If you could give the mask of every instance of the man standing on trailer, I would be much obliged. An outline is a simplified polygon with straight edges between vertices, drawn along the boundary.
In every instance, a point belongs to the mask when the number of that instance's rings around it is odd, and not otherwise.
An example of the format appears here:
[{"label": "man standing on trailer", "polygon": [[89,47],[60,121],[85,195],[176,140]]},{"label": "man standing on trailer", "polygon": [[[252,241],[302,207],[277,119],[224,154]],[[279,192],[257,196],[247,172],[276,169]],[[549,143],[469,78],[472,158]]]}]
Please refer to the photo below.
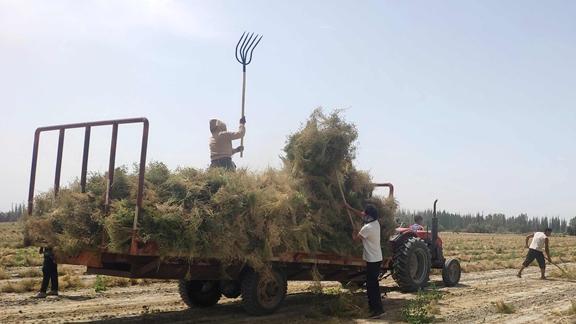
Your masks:
[{"label": "man standing on trailer", "polygon": [[245,133],[245,126],[246,120],[244,116],[240,120],[239,128],[237,132],[228,131],[225,123],[217,119],[210,119],[210,130],[212,134],[209,144],[211,161],[210,168],[221,167],[233,171],[236,169],[236,165],[232,162],[232,155],[243,151],[243,146],[239,146],[235,148],[232,147],[232,141],[243,137]]},{"label": "man standing on trailer", "polygon": [[366,205],[364,211],[355,209],[345,202],[345,207],[361,217],[364,223],[363,227],[356,233],[353,233],[353,239],[356,241],[361,240],[363,244],[363,258],[366,262],[367,267],[366,272],[366,279],[367,295],[372,318],[379,318],[384,312],[382,304],[381,295],[378,277],[380,273],[382,259],[382,253],[380,237],[381,228],[378,219],[378,212],[375,206],[371,204]]},{"label": "man standing on trailer", "polygon": [[[521,267],[517,275],[517,277],[521,278],[522,272],[528,266],[536,259],[539,265],[541,272],[541,279],[546,279],[545,274],[545,267],[546,267],[543,249],[546,253],[546,257],[548,261],[552,263],[549,250],[549,241],[548,237],[552,234],[552,228],[546,228],[544,232],[536,232],[527,236],[526,237],[525,247],[529,249],[526,258]],[[529,247],[528,240],[533,239]]]}]

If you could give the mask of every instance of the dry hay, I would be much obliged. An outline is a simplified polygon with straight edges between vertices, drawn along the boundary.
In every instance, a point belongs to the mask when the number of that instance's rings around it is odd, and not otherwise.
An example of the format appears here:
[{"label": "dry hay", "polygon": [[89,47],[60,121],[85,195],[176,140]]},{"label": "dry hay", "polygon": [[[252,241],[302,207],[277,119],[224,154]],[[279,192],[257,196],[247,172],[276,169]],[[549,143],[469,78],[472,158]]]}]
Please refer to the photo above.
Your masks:
[{"label": "dry hay", "polygon": [[505,302],[501,300],[500,301],[496,301],[494,304],[496,312],[496,313],[507,314],[512,314],[516,312],[516,310],[514,306]]},{"label": "dry hay", "polygon": [[561,278],[566,279],[569,281],[575,281],[576,279],[576,267],[564,264],[551,264],[553,265],[551,275],[553,277]]},{"label": "dry hay", "polygon": [[0,292],[5,293],[18,293],[36,291],[40,288],[40,279],[31,279],[27,278],[22,280],[12,281],[7,281],[0,285]]},{"label": "dry hay", "polygon": [[[323,252],[344,255],[360,255],[361,246],[351,240],[352,226],[342,204],[338,179],[343,179],[343,188],[346,199],[352,206],[360,209],[368,203],[376,205],[380,212],[384,240],[394,231],[393,214],[396,208],[395,200],[372,196],[372,186],[369,174],[354,169],[353,163],[357,133],[355,126],[343,120],[339,111],[326,115],[318,108],[300,130],[289,136],[283,155],[284,166],[281,170],[270,169],[260,172],[253,172],[243,169],[231,172],[219,168],[206,170],[183,168],[171,171],[163,163],[155,162],[149,164],[146,171],[145,196],[138,226],[141,242],[156,242],[162,255],[217,258],[227,262],[239,261],[248,263],[254,267],[262,267],[272,256],[287,252]],[[119,167],[115,173],[111,193],[112,203],[108,216],[104,208],[106,174],[92,174],[87,181],[87,193],[80,193],[78,182],[61,190],[57,199],[49,192],[36,196],[34,212],[26,218],[25,235],[28,242],[53,246],[62,253],[73,254],[85,249],[95,249],[104,244],[108,249],[118,252],[126,252],[129,246],[137,192],[137,173]],[[384,254],[388,253],[384,244]]]},{"label": "dry hay", "polygon": [[7,272],[6,271],[4,268],[0,267],[0,280],[9,279],[11,277],[9,273]]},{"label": "dry hay", "polygon": [[317,286],[310,287],[313,294],[313,298],[308,309],[305,316],[309,318],[321,319],[334,318],[366,318],[369,314],[369,310],[366,301],[366,294],[355,290],[346,290],[339,287],[323,287],[319,282]]}]

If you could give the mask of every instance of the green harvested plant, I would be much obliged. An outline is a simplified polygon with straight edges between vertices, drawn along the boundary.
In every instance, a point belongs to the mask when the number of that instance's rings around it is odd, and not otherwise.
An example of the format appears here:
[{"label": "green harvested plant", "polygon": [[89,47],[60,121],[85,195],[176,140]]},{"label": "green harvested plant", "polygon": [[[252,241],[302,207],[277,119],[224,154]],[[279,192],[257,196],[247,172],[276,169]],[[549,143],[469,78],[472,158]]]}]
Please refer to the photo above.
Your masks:
[{"label": "green harvested plant", "polygon": [[[169,169],[161,162],[151,162],[146,169],[144,202],[138,225],[138,234],[141,242],[156,244],[161,255],[220,259],[224,262],[246,262],[255,268],[262,267],[271,257],[288,252],[331,253],[341,255],[361,255],[361,246],[351,241],[352,224],[342,205],[342,193],[350,204],[359,208],[369,202],[379,208],[383,239],[394,231],[393,214],[397,206],[395,200],[372,196],[373,185],[368,173],[356,170],[353,164],[357,134],[355,126],[345,121],[339,112],[325,114],[318,108],[301,128],[290,136],[284,149],[283,168],[254,172],[243,169],[233,173],[220,168],[205,170],[190,168]],[[61,191],[57,199],[47,192],[36,197],[34,212],[26,218],[25,234],[29,241],[53,246],[62,253],[73,254],[86,249],[98,249],[102,246],[116,252],[128,252],[134,216],[138,174],[129,172],[124,168],[118,168],[115,173],[111,194],[113,202],[107,214],[104,208],[106,174],[93,174],[88,180],[86,193],[81,193],[76,182]]]}]

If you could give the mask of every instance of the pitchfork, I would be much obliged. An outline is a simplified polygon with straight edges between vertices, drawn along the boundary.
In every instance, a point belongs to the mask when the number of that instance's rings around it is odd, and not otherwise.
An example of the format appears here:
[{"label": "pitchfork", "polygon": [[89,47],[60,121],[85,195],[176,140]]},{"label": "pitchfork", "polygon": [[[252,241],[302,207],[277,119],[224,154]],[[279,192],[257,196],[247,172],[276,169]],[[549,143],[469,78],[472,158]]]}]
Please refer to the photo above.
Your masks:
[{"label": "pitchfork", "polygon": [[549,260],[549,263],[557,267],[563,274],[567,274],[565,269],[564,269],[557,264]]},{"label": "pitchfork", "polygon": [[[256,34],[254,38],[254,33],[250,33],[244,32],[239,40],[237,44],[235,53],[237,61],[243,65],[243,72],[242,95],[242,104],[241,117],[245,117],[245,100],[246,78],[246,66],[251,63],[252,59],[252,55],[254,50],[261,40],[263,36]],[[241,139],[241,146],[245,145],[244,144],[244,135]],[[240,152],[240,157],[243,157],[243,152],[244,151]]]}]

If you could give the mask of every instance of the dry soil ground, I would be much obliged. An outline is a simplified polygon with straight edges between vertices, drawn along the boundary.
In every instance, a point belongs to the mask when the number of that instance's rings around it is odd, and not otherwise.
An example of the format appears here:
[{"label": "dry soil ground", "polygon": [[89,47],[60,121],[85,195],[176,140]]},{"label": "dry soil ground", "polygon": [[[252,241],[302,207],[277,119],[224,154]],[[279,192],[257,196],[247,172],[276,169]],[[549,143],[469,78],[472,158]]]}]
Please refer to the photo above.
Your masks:
[{"label": "dry soil ground", "polygon": [[[127,323],[132,322],[169,323],[288,323],[347,323],[351,322],[364,323],[369,321],[361,319],[342,318],[320,314],[314,309],[319,305],[330,303],[334,296],[313,294],[309,292],[310,282],[290,283],[288,296],[282,308],[273,315],[255,318],[247,316],[243,310],[239,299],[222,299],[217,306],[207,309],[189,309],[181,302],[175,282],[140,283],[132,286],[114,287],[111,283],[106,291],[96,293],[94,289],[95,276],[83,275],[83,267],[65,267],[65,271],[70,278],[70,288],[64,290],[59,297],[50,297],[43,300],[33,299],[34,291],[15,293],[0,292],[0,323],[93,322]],[[434,310],[436,321],[454,323],[576,323],[576,307],[571,305],[576,302],[576,282],[570,279],[550,277],[548,281],[539,280],[539,270],[534,266],[525,271],[524,277],[520,279],[515,276],[516,270],[506,269],[506,264],[500,264],[501,269],[481,271],[470,271],[481,266],[496,267],[479,259],[485,254],[490,260],[491,250],[500,248],[489,245],[494,241],[492,236],[461,234],[456,237],[446,234],[446,240],[460,247],[462,255],[471,255],[473,259],[462,264],[470,266],[469,272],[462,275],[461,283],[458,287],[444,288],[439,275],[431,276],[443,296]],[[37,260],[15,246],[9,247],[5,245],[2,256],[4,273],[0,280],[0,289],[10,283],[16,286],[26,280],[34,280],[37,286],[38,278],[29,279],[21,277],[31,269],[38,269]],[[394,323],[402,321],[401,311],[415,295],[397,292],[393,280],[382,280],[381,285],[387,293],[384,303],[387,313],[382,319],[374,322]],[[576,251],[573,238],[558,238],[556,247],[569,259]],[[506,254],[510,242],[522,240],[522,235],[497,237],[502,243],[500,254]],[[512,307],[512,313],[506,314],[499,312],[495,304],[500,301]],[[325,282],[324,286],[340,287],[338,283]],[[576,264],[570,263],[571,270],[576,270]],[[479,262],[477,266],[471,266],[475,259]],[[476,253],[485,246],[486,252]],[[520,248],[518,259],[524,252]]]},{"label": "dry soil ground", "polygon": [[[2,294],[0,301],[0,323],[25,322],[56,322],[89,321],[117,323],[133,322],[188,323],[274,322],[311,323],[330,321],[335,322],[349,322],[354,320],[312,316],[311,305],[322,301],[323,297],[317,297],[306,291],[310,283],[294,283],[290,285],[290,293],[281,309],[274,315],[257,318],[247,316],[237,299],[223,299],[218,306],[209,309],[189,310],[181,301],[174,283],[159,282],[148,285],[111,288],[105,292],[95,293],[93,287],[62,293],[61,297],[52,297],[42,300],[32,298],[33,293],[22,293]],[[464,274],[460,286],[452,288],[444,288],[438,283],[443,296],[439,304],[439,313],[436,317],[438,321],[453,323],[483,322],[488,323],[576,323],[576,315],[565,313],[571,306],[571,301],[576,300],[576,283],[558,279],[538,280],[538,269],[529,268],[522,279],[516,279],[514,269],[496,270]],[[401,322],[400,310],[413,295],[400,293],[394,290],[394,283],[389,280],[383,280],[382,285],[388,292],[384,302],[387,313],[380,322]],[[516,309],[512,314],[498,314],[494,302],[502,301]],[[441,281],[437,276],[432,280]],[[360,318],[356,322],[364,322]],[[324,283],[330,285],[336,283]]]}]

